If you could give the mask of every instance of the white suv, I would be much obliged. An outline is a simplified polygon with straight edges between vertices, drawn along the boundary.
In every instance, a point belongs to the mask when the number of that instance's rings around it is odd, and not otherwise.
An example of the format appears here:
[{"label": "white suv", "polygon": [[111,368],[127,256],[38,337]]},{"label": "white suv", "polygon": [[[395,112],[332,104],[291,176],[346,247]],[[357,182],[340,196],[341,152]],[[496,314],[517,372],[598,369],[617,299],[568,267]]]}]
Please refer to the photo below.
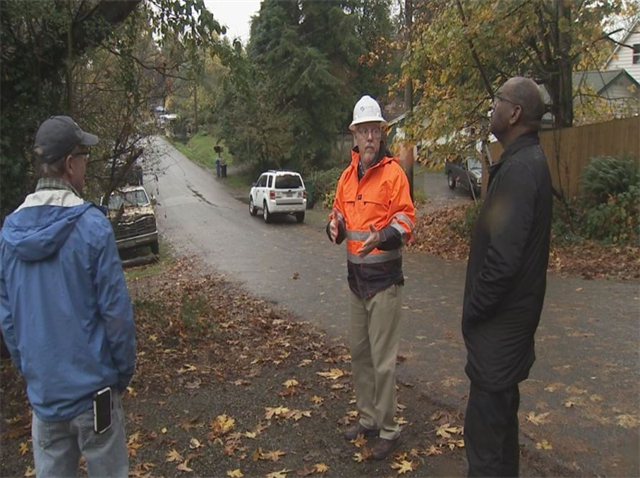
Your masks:
[{"label": "white suv", "polygon": [[261,174],[250,190],[249,212],[252,216],[256,216],[258,208],[262,210],[265,222],[270,223],[274,214],[294,214],[298,223],[304,222],[307,200],[307,195],[304,183],[299,173],[291,171],[275,171],[271,170]]}]

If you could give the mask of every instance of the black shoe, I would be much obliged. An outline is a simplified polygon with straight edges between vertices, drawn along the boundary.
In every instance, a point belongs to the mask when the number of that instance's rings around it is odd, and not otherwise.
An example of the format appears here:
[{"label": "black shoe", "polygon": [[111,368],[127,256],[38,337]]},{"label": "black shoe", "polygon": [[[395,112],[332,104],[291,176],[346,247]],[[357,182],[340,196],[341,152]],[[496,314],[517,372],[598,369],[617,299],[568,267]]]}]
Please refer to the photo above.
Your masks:
[{"label": "black shoe", "polygon": [[349,427],[345,429],[344,433],[344,437],[348,440],[352,440],[357,439],[358,435],[363,434],[365,438],[377,437],[379,434],[379,429],[370,429],[365,427],[358,422],[358,423]]},{"label": "black shoe", "polygon": [[389,439],[379,438],[373,446],[372,449],[372,458],[375,460],[383,460],[389,456],[400,444],[400,434],[394,439]]}]

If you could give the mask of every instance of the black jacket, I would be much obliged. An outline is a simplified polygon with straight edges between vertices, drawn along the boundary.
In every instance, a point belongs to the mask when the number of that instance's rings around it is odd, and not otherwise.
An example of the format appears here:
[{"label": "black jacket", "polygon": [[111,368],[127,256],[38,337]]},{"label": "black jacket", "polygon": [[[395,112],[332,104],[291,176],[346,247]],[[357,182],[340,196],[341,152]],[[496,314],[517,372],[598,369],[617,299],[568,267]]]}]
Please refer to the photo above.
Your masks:
[{"label": "black jacket", "polygon": [[488,190],[473,235],[467,269],[463,307],[462,330],[468,354],[465,371],[473,383],[489,391],[499,391],[510,387],[527,378],[535,359],[534,335],[538,325],[546,288],[546,271],[548,263],[552,206],[552,189],[549,169],[536,132],[519,136],[503,153],[499,162],[490,167]]}]

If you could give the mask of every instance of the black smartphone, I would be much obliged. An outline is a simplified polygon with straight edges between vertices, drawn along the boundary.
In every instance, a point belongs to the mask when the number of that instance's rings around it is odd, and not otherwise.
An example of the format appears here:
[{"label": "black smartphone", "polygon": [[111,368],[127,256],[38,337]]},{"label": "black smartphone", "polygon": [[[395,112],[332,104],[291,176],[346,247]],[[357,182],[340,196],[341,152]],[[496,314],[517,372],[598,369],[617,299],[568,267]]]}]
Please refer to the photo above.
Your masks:
[{"label": "black smartphone", "polygon": [[112,391],[110,387],[107,387],[94,393],[93,399],[94,415],[94,431],[99,434],[103,433],[111,427],[112,423]]}]

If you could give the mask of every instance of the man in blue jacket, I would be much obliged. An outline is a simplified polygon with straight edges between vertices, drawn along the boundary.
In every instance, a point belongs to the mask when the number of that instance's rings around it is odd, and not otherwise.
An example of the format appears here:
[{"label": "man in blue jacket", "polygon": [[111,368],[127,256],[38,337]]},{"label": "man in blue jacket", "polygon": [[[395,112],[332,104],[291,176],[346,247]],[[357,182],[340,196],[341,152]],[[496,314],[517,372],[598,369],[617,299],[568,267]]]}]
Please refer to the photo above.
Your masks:
[{"label": "man in blue jacket", "polygon": [[[0,237],[0,326],[15,365],[26,382],[28,398],[33,409],[32,432],[36,474],[40,477],[76,476],[80,454],[86,458],[89,476],[127,477],[128,462],[121,396],[134,373],[135,359],[135,332],[132,309],[111,226],[101,209],[81,198],[90,147],[98,143],[98,137],[85,132],[68,116],[54,116],[45,121],[36,133],[35,150],[40,176],[36,189],[15,212],[6,218]],[[112,388],[112,427],[100,434],[94,430],[93,394],[106,387]]]}]

